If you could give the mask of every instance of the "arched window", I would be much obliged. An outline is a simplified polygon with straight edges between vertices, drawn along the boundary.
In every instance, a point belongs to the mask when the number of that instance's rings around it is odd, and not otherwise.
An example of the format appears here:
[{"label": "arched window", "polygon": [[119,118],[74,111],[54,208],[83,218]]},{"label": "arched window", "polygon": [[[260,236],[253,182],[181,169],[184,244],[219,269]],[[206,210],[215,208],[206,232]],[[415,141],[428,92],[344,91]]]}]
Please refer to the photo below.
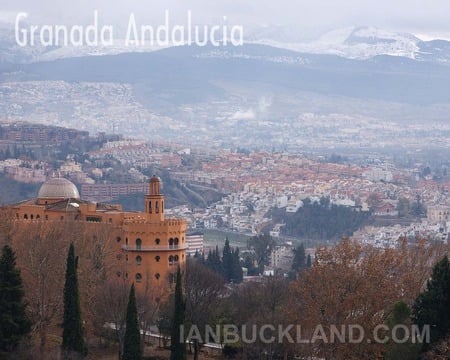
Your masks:
[{"label": "arched window", "polygon": [[175,237],[174,242],[175,247],[178,247],[179,241],[179,240],[180,239],[176,238]]},{"label": "arched window", "polygon": [[142,246],[142,241],[139,237],[137,240],[136,238],[136,250],[141,250]]},{"label": "arched window", "polygon": [[137,256],[136,259],[136,263],[137,265],[141,265],[142,261],[142,257],[141,256]]},{"label": "arched window", "polygon": [[170,238],[169,241],[169,247],[172,248],[173,248],[174,242],[173,238]]},{"label": "arched window", "polygon": [[28,219],[28,215],[26,214],[24,214],[24,219]]},{"label": "arched window", "polygon": [[128,245],[128,238],[126,236],[126,245]]},{"label": "arched window", "polygon": [[155,239],[156,246],[157,245],[161,244],[160,243],[160,239],[159,238]]},{"label": "arched window", "polygon": [[179,259],[179,257],[180,256],[176,255],[174,257],[174,263],[178,263]]},{"label": "arched window", "polygon": [[121,242],[121,238],[122,237],[118,236],[117,235],[116,240],[119,244]]},{"label": "arched window", "polygon": [[161,261],[160,260],[160,256],[155,256],[156,263],[157,262]]},{"label": "arched window", "polygon": [[38,215],[37,214],[36,219],[40,219],[40,215]]},{"label": "arched window", "polygon": [[174,256],[170,255],[169,258],[169,265],[172,265],[174,262]]},{"label": "arched window", "polygon": [[142,275],[139,273],[137,273],[136,276],[136,282],[138,283],[142,282]]},{"label": "arched window", "polygon": [[158,281],[160,277],[160,275],[161,274],[157,273],[156,272],[155,277]]},{"label": "arched window", "polygon": [[35,219],[34,218],[33,214],[31,214],[30,217],[31,220]]}]

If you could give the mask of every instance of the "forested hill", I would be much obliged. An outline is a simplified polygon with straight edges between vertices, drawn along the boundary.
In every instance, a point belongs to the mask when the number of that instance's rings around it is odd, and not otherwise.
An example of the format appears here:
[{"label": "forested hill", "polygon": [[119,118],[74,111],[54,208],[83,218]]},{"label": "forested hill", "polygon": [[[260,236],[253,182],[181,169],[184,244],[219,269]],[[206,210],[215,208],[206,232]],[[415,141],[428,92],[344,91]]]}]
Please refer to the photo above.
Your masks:
[{"label": "forested hill", "polygon": [[282,234],[300,238],[306,238],[316,240],[325,240],[338,239],[345,236],[349,236],[358,229],[371,221],[370,213],[364,212],[360,212],[353,208],[332,204],[327,198],[323,198],[318,202],[312,202],[308,199],[304,199],[304,205],[295,213],[287,213],[284,209],[272,211],[272,217],[277,222],[284,222],[285,226],[281,228]]}]

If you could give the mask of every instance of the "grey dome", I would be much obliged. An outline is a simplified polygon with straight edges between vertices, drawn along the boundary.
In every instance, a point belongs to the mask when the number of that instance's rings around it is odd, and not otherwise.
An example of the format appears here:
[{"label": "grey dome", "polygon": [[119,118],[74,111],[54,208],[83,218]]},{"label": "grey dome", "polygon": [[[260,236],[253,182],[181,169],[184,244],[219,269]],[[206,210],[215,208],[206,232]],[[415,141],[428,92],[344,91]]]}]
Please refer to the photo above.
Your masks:
[{"label": "grey dome", "polygon": [[72,198],[76,199],[80,199],[80,196],[77,187],[70,181],[64,178],[53,178],[46,181],[41,187],[38,194],[38,198],[65,199]]}]

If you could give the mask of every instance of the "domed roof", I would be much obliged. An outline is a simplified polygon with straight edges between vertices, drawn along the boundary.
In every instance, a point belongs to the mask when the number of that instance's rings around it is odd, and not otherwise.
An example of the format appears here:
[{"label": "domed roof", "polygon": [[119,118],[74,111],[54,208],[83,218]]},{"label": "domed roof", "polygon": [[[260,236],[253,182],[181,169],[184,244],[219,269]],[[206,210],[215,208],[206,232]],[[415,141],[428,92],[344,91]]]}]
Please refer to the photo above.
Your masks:
[{"label": "domed roof", "polygon": [[41,187],[38,194],[38,198],[48,198],[53,199],[57,198],[64,199],[72,198],[76,199],[80,199],[80,196],[77,187],[70,181],[64,178],[53,178],[46,181]]}]

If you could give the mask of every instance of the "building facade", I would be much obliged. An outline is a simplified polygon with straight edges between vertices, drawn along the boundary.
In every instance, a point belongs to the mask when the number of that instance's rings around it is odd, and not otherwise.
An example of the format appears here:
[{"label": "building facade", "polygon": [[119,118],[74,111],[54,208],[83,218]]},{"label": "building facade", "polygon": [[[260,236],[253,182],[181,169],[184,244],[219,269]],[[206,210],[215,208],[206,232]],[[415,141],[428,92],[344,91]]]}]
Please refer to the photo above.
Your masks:
[{"label": "building facade", "polygon": [[47,221],[50,227],[53,222],[66,221],[80,221],[93,224],[104,223],[111,227],[114,238],[112,253],[120,264],[117,276],[127,278],[130,282],[134,282],[138,291],[154,287],[164,288],[175,281],[175,275],[179,266],[183,267],[186,261],[187,242],[186,237],[186,220],[178,218],[166,218],[164,211],[164,195],[160,193],[161,183],[159,177],[153,176],[150,181],[148,193],[145,197],[145,212],[123,212],[121,205],[103,204],[93,203],[81,200],[76,186],[68,180],[63,178],[54,178],[47,181],[41,186],[38,197],[12,206],[13,216],[18,220],[26,222],[35,221]]}]

